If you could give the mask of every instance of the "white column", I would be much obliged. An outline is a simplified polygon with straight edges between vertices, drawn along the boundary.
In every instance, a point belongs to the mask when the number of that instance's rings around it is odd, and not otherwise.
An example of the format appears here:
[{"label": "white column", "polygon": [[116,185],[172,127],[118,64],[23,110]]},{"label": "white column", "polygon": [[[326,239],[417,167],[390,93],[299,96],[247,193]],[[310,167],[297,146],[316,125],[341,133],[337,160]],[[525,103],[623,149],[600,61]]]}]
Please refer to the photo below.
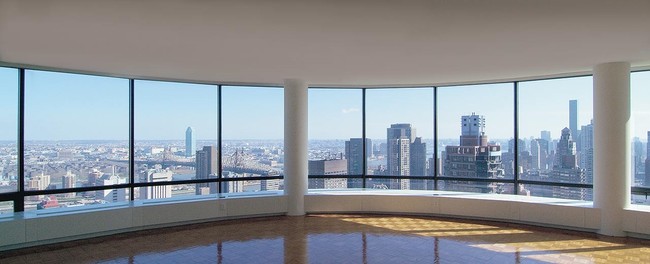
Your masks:
[{"label": "white column", "polygon": [[297,79],[284,79],[284,143],[285,149],[284,153],[285,161],[284,174],[285,194],[288,200],[288,215],[296,216],[305,214],[304,201],[304,196],[307,192],[308,158],[308,87],[305,81]]},{"label": "white column", "polygon": [[593,134],[594,150],[593,164],[594,168],[594,207],[601,210],[601,223],[600,234],[612,236],[625,236],[623,229],[623,209],[630,205],[631,146],[630,148],[631,126],[630,81],[630,64],[626,62],[614,62],[596,65],[594,69],[593,86],[594,130]]}]

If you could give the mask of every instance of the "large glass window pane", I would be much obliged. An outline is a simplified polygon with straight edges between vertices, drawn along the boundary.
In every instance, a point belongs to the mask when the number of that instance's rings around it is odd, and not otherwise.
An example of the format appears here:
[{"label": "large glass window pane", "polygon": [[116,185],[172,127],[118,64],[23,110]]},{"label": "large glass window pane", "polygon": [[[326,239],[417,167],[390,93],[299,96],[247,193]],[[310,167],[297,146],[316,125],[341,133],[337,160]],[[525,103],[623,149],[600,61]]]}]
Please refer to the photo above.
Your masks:
[{"label": "large glass window pane", "polygon": [[[283,171],[284,129],[284,99],[283,88],[224,86],[222,90],[222,120],[223,178],[238,178],[276,176],[282,175]],[[244,184],[234,186],[222,191],[227,192],[241,192],[245,190],[263,190],[259,183],[254,181],[244,181]],[[266,190],[283,189],[283,184],[272,185]]]},{"label": "large glass window pane", "polygon": [[[512,141],[514,137],[514,83],[509,83],[443,87],[438,87],[438,153],[439,163],[442,167],[441,176],[449,177],[491,179],[514,179],[514,173],[512,163]],[[461,181],[446,181],[439,184],[439,190],[487,193],[513,193],[512,186],[504,183]]]},{"label": "large glass window pane", "polygon": [[[636,72],[631,74],[631,95],[632,114],[634,125],[632,148],[632,186],[645,187],[650,187],[650,162],[648,162],[649,147],[648,142],[650,138],[650,106],[647,102],[650,98],[650,71],[644,71],[642,72]],[[632,196],[632,203],[650,205],[648,197],[648,193],[637,194]]]},{"label": "large glass window pane", "polygon": [[[156,182],[218,178],[218,144],[217,140],[218,130],[218,87],[213,85],[205,85],[171,82],[149,81],[135,81],[135,144],[136,182]],[[138,188],[135,196],[139,199],[153,199],[168,198],[174,196],[196,194],[216,194],[218,189],[216,184],[204,183],[171,186],[173,185]]]},{"label": "large glass window pane", "polygon": [[[362,116],[362,89],[309,89],[309,175],[361,175],[363,171],[363,165]],[[363,186],[361,179],[349,179],[343,178],[333,179],[311,178],[309,182],[309,189],[359,188]],[[368,156],[372,156],[372,146],[371,141],[367,139]]]},{"label": "large glass window pane", "polygon": [[64,189],[87,186],[102,186],[128,183],[129,169],[128,165],[129,153],[129,87],[128,80],[124,79],[74,74],[27,70],[25,78],[25,190]]},{"label": "large glass window pane", "polygon": [[[593,126],[592,122],[593,114],[593,82],[591,76],[583,77],[566,78],[523,82],[519,82],[519,141],[518,154],[520,179],[561,183],[572,183],[591,184],[593,180]],[[553,192],[544,191],[550,189],[543,186],[539,188],[523,184],[519,187],[522,194],[529,194],[533,196],[548,196],[552,194],[554,198],[559,198],[583,200],[592,200],[592,192],[577,192],[567,188],[565,192],[555,188]]]},{"label": "large glass window pane", "polygon": [[366,188],[399,189],[410,189],[421,190],[432,189],[433,180],[414,181],[413,183],[408,179],[381,179],[377,176],[401,176],[424,177],[433,175],[431,169],[433,153],[433,115],[434,107],[433,88],[399,88],[395,89],[366,89],[366,124],[367,138],[371,139],[373,147],[372,155],[368,156],[367,165],[367,175],[377,175],[373,179],[369,179],[368,183],[373,182],[371,186],[367,184]]},{"label": "large glass window pane", "polygon": [[0,193],[7,192],[13,192],[17,191],[18,174],[17,171],[17,145],[18,131],[17,127],[18,121],[18,102],[19,78],[17,69],[4,68],[0,68]]}]

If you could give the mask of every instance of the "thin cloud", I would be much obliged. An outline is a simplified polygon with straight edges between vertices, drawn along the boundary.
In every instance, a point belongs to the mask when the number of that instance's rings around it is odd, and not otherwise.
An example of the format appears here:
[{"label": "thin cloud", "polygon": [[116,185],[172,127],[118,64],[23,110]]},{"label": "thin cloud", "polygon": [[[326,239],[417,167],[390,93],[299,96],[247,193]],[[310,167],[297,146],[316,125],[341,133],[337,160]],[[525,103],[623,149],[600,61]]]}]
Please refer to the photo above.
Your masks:
[{"label": "thin cloud", "polygon": [[355,108],[343,108],[345,109],[341,109],[341,111],[343,114],[347,114],[357,112],[359,112],[359,109]]}]

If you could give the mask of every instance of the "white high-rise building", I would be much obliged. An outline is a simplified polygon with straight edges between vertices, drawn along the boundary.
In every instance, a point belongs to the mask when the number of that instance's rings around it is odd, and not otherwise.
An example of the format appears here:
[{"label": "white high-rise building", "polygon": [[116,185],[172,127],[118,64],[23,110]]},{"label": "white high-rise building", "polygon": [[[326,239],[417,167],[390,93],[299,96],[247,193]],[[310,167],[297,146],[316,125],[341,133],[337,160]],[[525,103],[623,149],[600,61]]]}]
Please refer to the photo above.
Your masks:
[{"label": "white high-rise building", "polygon": [[[109,202],[119,202],[126,201],[126,188],[120,188],[118,189],[108,189],[96,191],[96,199],[100,199]],[[121,178],[114,174],[110,175],[106,175],[101,179],[97,181],[97,185],[101,185],[106,186],[111,185],[124,184],[128,183],[126,178]]]},{"label": "white high-rise building", "polygon": [[[140,187],[140,199],[155,199],[168,198],[172,197],[172,185],[163,185],[159,186]],[[153,169],[150,169],[140,172],[140,182],[167,182],[172,180],[172,171],[166,169],[157,168]]]}]

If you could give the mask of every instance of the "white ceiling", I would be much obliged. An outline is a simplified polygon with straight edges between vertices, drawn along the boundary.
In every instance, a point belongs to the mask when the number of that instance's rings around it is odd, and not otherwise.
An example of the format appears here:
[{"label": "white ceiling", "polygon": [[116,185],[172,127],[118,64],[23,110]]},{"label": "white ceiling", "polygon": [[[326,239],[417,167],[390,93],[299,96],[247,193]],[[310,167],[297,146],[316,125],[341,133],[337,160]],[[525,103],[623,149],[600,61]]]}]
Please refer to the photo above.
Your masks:
[{"label": "white ceiling", "polygon": [[159,0],[115,1],[61,0],[56,1],[0,0],[0,62],[104,73],[113,75],[213,82],[279,84],[286,78],[301,78],[314,85],[394,85],[447,84],[537,77],[590,71],[595,64],[614,61],[629,61],[634,66],[650,67],[650,0],[497,0],[436,0],[424,1],[402,0],[248,0],[216,1],[202,0],[168,1]]}]

